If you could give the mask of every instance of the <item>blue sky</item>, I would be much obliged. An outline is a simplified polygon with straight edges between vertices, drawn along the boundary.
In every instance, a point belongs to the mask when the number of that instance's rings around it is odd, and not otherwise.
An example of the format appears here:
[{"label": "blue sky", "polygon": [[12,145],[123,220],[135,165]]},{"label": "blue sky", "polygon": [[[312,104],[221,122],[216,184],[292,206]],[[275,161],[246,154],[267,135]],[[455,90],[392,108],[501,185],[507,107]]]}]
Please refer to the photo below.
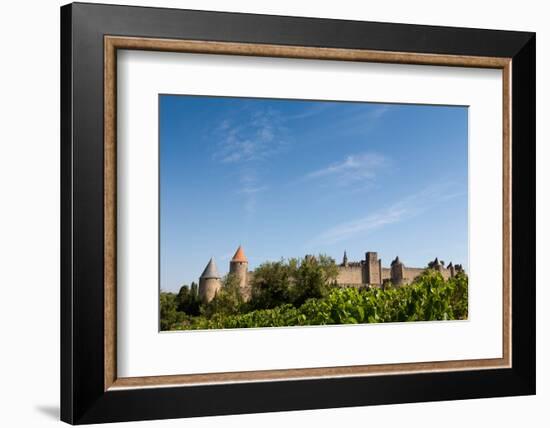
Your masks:
[{"label": "blue sky", "polygon": [[330,255],[340,262],[345,249],[351,261],[362,260],[366,251],[377,251],[386,267],[397,254],[406,265],[422,267],[435,257],[467,266],[467,166],[468,110],[464,107],[210,97],[160,95],[160,250],[161,290],[175,290],[198,279],[210,257],[214,257],[221,274],[228,272],[228,263],[239,244],[243,246],[252,269],[265,261],[322,253]]}]

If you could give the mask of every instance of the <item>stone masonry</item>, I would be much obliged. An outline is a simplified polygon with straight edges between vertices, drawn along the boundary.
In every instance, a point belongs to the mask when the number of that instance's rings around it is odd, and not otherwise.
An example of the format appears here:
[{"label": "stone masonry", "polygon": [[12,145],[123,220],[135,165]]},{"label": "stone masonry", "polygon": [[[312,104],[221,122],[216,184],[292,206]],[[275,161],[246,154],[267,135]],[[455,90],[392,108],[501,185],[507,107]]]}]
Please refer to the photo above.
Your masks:
[{"label": "stone masonry", "polygon": [[407,267],[397,256],[391,263],[390,268],[382,267],[381,261],[376,252],[366,252],[365,259],[357,262],[350,262],[345,251],[342,263],[338,265],[339,273],[336,281],[338,285],[345,286],[358,287],[367,285],[378,287],[382,285],[386,282],[390,282],[394,285],[399,286],[409,284],[425,270],[428,268],[438,270],[446,280],[455,276],[458,272],[463,271],[462,265],[455,265],[451,262],[447,266],[436,258],[425,267]]},{"label": "stone masonry", "polygon": [[[346,251],[341,262],[338,266],[338,275],[335,283],[342,287],[360,287],[365,286],[380,287],[389,282],[393,285],[400,286],[409,284],[427,268],[434,269],[441,273],[445,279],[453,278],[458,272],[463,271],[462,265],[450,263],[446,266],[443,261],[439,261],[437,257],[425,267],[408,267],[397,257],[391,262],[390,267],[383,267],[377,252],[365,252],[365,259],[358,261],[349,261]],[[248,270],[248,260],[245,255],[243,248],[239,246],[235,254],[229,263],[229,273],[236,277],[241,290],[241,294],[246,301],[250,298],[253,272]],[[211,301],[222,286],[221,277],[217,269],[214,259],[211,258],[199,280],[199,294],[202,301],[207,302]]]}]

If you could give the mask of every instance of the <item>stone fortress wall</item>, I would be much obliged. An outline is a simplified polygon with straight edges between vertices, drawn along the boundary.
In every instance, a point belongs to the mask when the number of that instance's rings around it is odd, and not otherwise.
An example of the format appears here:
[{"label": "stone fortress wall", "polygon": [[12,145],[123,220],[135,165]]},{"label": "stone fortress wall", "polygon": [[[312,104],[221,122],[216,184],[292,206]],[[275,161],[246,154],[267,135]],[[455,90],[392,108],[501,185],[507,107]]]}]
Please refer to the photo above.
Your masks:
[{"label": "stone fortress wall", "polygon": [[[358,288],[367,286],[374,287],[380,287],[391,282],[395,286],[401,286],[409,284],[417,277],[428,268],[434,269],[440,272],[445,279],[453,277],[459,272],[463,271],[462,266],[449,263],[447,266],[436,258],[425,267],[409,267],[404,265],[397,256],[391,263],[389,267],[383,267],[377,252],[365,252],[365,259],[360,261],[348,261],[346,252],[344,252],[342,263],[338,265],[338,275],[335,283],[342,287],[354,287]],[[239,283],[241,293],[247,301],[250,297],[253,272],[248,270],[248,261],[240,245],[229,264],[229,273],[235,275]],[[222,286],[221,277],[213,260],[211,258],[199,280],[199,294],[202,301],[207,302],[211,301]]]},{"label": "stone fortress wall", "polygon": [[363,266],[358,263],[355,265],[346,265],[348,266],[340,265],[339,268],[339,272],[337,282],[340,284],[363,284]]},{"label": "stone fortress wall", "polygon": [[444,263],[437,258],[425,267],[411,267],[405,266],[397,256],[391,263],[390,267],[382,267],[381,259],[379,259],[376,252],[366,252],[364,260],[349,262],[345,251],[342,263],[338,265],[339,273],[336,281],[338,285],[345,286],[356,286],[356,287],[368,285],[373,286],[381,286],[385,283],[390,282],[394,285],[404,285],[409,284],[423,272],[428,268],[434,269],[440,272],[445,279],[453,278],[456,273],[463,270],[462,265],[453,265],[451,261],[446,267]]}]

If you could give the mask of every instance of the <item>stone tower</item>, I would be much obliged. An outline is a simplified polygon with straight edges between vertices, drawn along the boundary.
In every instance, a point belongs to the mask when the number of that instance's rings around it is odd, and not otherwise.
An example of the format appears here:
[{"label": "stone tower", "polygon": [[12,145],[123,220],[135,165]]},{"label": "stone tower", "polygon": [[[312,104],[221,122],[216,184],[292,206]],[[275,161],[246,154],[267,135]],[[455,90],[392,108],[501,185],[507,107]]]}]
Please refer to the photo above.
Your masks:
[{"label": "stone tower", "polygon": [[215,296],[218,291],[221,287],[221,283],[220,276],[218,272],[217,267],[213,258],[211,258],[203,272],[199,280],[199,295],[202,302],[207,303],[211,301]]},{"label": "stone tower", "polygon": [[379,260],[376,252],[367,252],[365,257],[364,270],[364,283],[371,285],[382,285],[382,277],[381,260]]},{"label": "stone tower", "polygon": [[403,263],[399,260],[399,257],[397,257],[392,261],[391,266],[391,280],[392,284],[398,286],[403,285],[404,281],[404,267]]},{"label": "stone tower", "polygon": [[239,282],[239,286],[240,286],[242,290],[247,288],[248,261],[244,253],[242,246],[239,246],[230,263],[229,269],[229,273],[235,275]]},{"label": "stone tower", "polygon": [[448,271],[449,270],[451,278],[453,278],[456,274],[455,270],[455,266],[454,266],[451,261],[447,267]]},{"label": "stone tower", "polygon": [[347,253],[345,250],[344,252],[342,265],[346,267],[348,266],[348,260]]},{"label": "stone tower", "polygon": [[444,268],[444,267],[439,260],[437,256],[433,261],[428,264],[428,267],[435,270],[439,272],[442,272]]}]

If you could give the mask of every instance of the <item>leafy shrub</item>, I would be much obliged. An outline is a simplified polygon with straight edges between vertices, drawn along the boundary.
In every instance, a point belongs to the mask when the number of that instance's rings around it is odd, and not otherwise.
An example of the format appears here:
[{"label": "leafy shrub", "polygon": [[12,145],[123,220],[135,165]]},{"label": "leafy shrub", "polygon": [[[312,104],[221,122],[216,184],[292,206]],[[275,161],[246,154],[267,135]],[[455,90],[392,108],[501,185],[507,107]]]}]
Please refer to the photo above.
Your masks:
[{"label": "leafy shrub", "polygon": [[177,302],[177,295],[173,293],[165,292],[160,292],[160,326],[161,330],[168,330],[173,329],[174,326],[181,324],[181,323],[185,317],[185,314],[177,310],[178,303]]},{"label": "leafy shrub", "polygon": [[186,314],[196,316],[200,314],[200,298],[198,292],[198,288],[197,283],[193,282],[190,288],[186,285],[181,287],[177,296],[177,310]]},{"label": "leafy shrub", "polygon": [[295,283],[291,290],[292,303],[297,307],[305,303],[307,300],[312,298],[317,299],[326,297],[330,289],[330,285],[336,278],[338,274],[338,270],[333,259],[324,255],[320,255],[317,257],[309,256],[301,260],[294,273],[294,277]]},{"label": "leafy shrub", "polygon": [[172,324],[172,329],[211,329],[290,326],[393,322],[466,319],[468,315],[468,277],[462,273],[446,281],[438,271],[427,270],[410,285],[383,289],[377,288],[346,288],[334,287],[330,289],[325,297],[307,299],[301,306],[297,307],[290,303],[283,304],[273,308],[255,310],[245,313],[236,313],[230,314],[218,312],[212,313],[211,316],[189,317]]},{"label": "leafy shrub", "polygon": [[294,264],[281,262],[269,262],[261,264],[255,271],[251,283],[251,299],[248,305],[254,309],[270,309],[288,303],[290,299],[290,289],[292,285],[292,275],[294,268]]},{"label": "leafy shrub", "polygon": [[213,299],[207,304],[202,306],[201,311],[202,314],[209,318],[216,314],[223,316],[237,314],[241,311],[244,301],[240,291],[239,279],[233,274],[228,274],[222,282],[222,286]]},{"label": "leafy shrub", "polygon": [[307,300],[311,298],[321,298],[326,296],[330,288],[330,284],[334,282],[338,274],[338,269],[333,259],[325,255],[309,256],[303,259],[292,259],[275,262],[268,262],[261,265],[255,270],[251,283],[252,289],[249,307],[253,309],[270,309],[290,303],[296,307],[300,306]]}]

